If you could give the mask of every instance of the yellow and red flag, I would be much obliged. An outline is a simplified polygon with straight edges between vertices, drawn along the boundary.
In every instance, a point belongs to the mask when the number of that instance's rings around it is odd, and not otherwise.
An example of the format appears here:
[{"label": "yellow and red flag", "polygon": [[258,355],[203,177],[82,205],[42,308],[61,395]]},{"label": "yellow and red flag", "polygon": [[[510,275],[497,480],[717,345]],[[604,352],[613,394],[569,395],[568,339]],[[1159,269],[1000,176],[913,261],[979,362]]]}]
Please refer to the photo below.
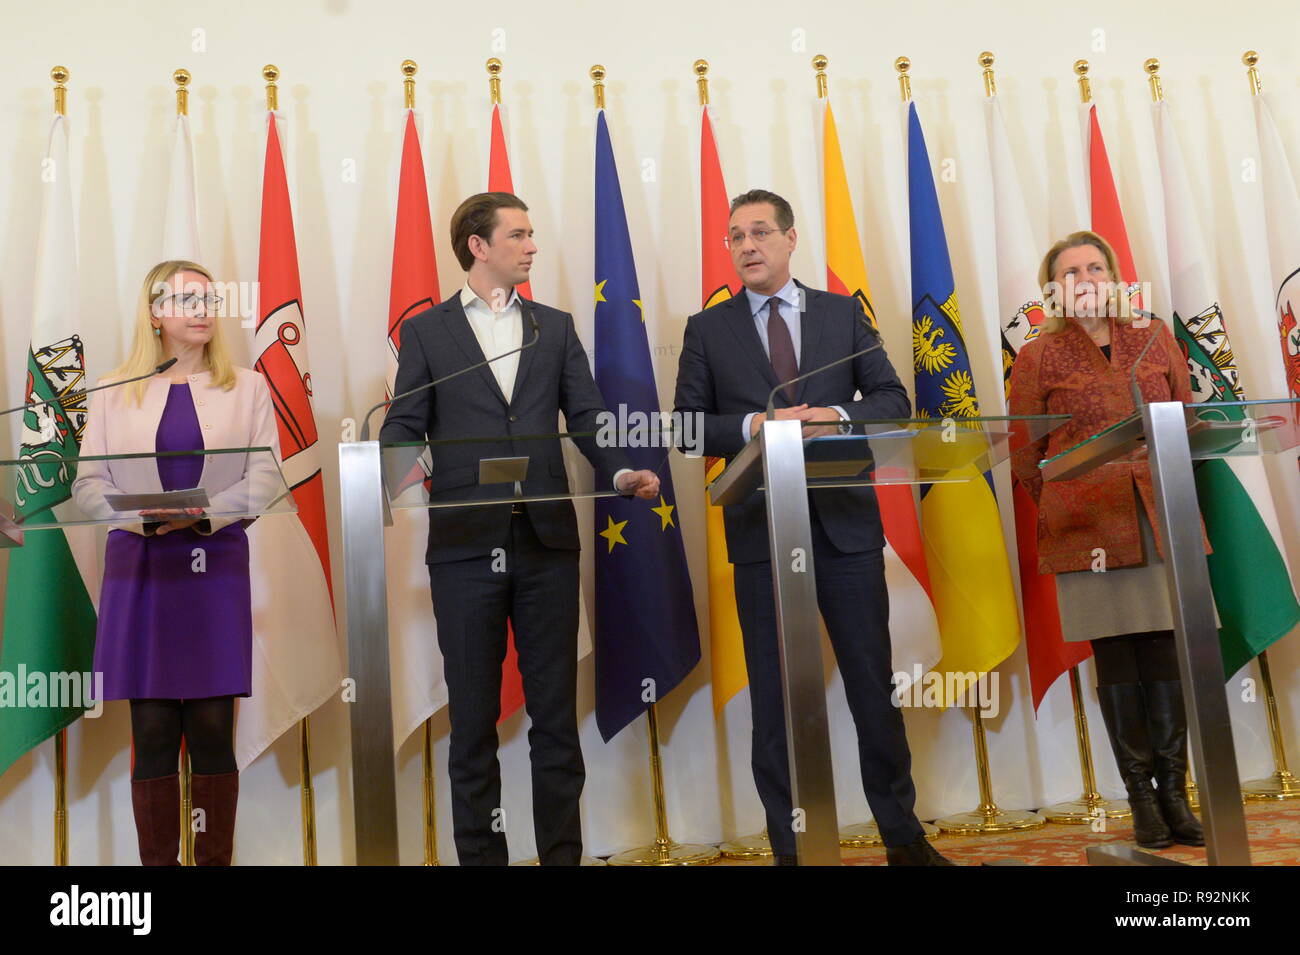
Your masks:
[{"label": "yellow and red flag", "polygon": [[[730,699],[748,684],[742,637],[734,593],[734,568],[728,559],[722,508],[708,501],[706,493],[707,568],[709,601],[712,691],[715,715],[720,713]],[[733,296],[736,277],[728,249],[729,202],[720,163],[709,105],[701,107],[700,181],[701,185],[701,253],[702,307],[707,308]],[[726,465],[723,458],[711,457],[706,460],[706,486],[720,475]]]},{"label": "yellow and red flag", "polygon": [[[913,674],[917,665],[926,673],[941,657],[938,623],[931,593],[931,584],[914,496],[910,485],[879,485],[876,489],[886,541],[884,554],[891,609],[891,635],[894,670]],[[830,291],[858,298],[869,320],[878,327],[854,215],[840,145],[831,107],[827,100],[824,109],[823,136],[823,170],[827,267],[827,286]]]}]

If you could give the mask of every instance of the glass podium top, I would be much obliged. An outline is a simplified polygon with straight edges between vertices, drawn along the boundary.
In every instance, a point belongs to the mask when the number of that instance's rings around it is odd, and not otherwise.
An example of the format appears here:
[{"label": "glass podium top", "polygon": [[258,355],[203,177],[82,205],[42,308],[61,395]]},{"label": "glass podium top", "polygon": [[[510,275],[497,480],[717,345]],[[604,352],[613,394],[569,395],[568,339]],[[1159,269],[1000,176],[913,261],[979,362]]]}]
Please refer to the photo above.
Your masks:
[{"label": "glass podium top", "polygon": [[436,508],[556,501],[619,496],[610,479],[602,485],[580,449],[622,446],[634,460],[632,468],[647,467],[661,474],[670,452],[666,436],[657,433],[643,437],[654,443],[628,446],[631,438],[601,431],[477,437],[471,436],[416,442],[380,443],[380,454],[383,485],[389,508]]},{"label": "glass podium top", "polygon": [[[8,527],[22,531],[85,525],[132,526],[173,516],[242,519],[298,510],[274,452],[268,446],[175,452],[77,456],[40,453],[17,459],[0,461],[0,507]],[[179,490],[163,491],[163,475]]]},{"label": "glass podium top", "polygon": [[[1300,446],[1300,399],[1264,399],[1250,401],[1210,402],[1185,406],[1189,445],[1192,460],[1273,454]],[[1068,480],[1110,461],[1122,458],[1143,462],[1148,454],[1141,412],[1135,413],[1038,464],[1045,480]]]},{"label": "glass podium top", "polygon": [[[999,464],[1016,451],[1034,443],[1070,419],[1068,415],[994,416],[950,418],[857,419],[848,421],[808,422],[850,428],[852,433],[823,435],[803,439],[806,482],[808,489],[891,484],[932,484],[969,481]],[[713,503],[736,503],[750,493],[764,489],[761,464],[761,441],[751,440],[709,487]]]}]

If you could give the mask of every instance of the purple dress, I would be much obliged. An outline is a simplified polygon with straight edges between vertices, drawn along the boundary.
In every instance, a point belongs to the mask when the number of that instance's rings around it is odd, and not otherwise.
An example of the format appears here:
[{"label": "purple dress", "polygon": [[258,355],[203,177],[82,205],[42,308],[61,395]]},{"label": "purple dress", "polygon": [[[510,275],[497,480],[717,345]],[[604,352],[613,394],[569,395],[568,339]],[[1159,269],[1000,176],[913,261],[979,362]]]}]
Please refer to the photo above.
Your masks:
[{"label": "purple dress", "polygon": [[[93,668],[104,674],[104,700],[144,698],[176,699],[251,695],[252,620],[248,541],[242,523],[235,522],[208,536],[191,528],[148,537],[115,528],[107,537]],[[156,436],[157,452],[199,450],[205,446],[188,383],[171,384]],[[158,459],[158,469],[163,489],[174,490],[198,486],[204,459],[198,455]]]}]

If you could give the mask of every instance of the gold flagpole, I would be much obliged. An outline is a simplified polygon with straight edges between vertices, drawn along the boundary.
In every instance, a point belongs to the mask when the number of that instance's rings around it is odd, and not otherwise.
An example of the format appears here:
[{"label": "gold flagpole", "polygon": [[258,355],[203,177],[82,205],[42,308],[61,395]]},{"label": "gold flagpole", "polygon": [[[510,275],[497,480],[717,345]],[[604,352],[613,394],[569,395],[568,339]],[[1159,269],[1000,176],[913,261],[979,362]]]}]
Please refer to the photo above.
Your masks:
[{"label": "gold flagpole", "polygon": [[[609,865],[628,866],[700,865],[714,863],[721,857],[716,847],[697,844],[679,844],[672,840],[668,830],[658,727],[656,703],[652,702],[647,709],[650,762],[656,831],[656,838],[653,844],[624,851],[609,858]],[[596,110],[605,110],[604,81],[607,72],[602,65],[593,65],[588,72],[593,84]]]},{"label": "gold flagpole", "polygon": [[[58,731],[54,736],[55,758],[54,855],[54,866],[68,866],[67,782],[66,748],[67,732],[65,728]],[[57,115],[66,116],[66,83],[70,74],[66,67],[56,65],[49,74],[54,82],[54,110]]]},{"label": "gold flagpole", "polygon": [[[180,762],[181,820],[181,856],[180,861],[183,866],[194,866],[194,841],[192,789],[192,775],[187,745],[182,737]],[[188,116],[188,93],[187,86],[191,80],[191,74],[183,68],[174,71],[173,80],[176,85],[176,116]]]},{"label": "gold flagpole", "polygon": [[[1257,657],[1265,699],[1270,739],[1276,769],[1271,776],[1245,782],[1243,786],[1243,793],[1248,800],[1287,799],[1300,798],[1300,780],[1289,771],[1280,719],[1266,651],[1262,651]],[[1247,68],[1247,74],[1252,96],[1259,96],[1262,92],[1262,85],[1257,67],[1259,56],[1256,51],[1251,50],[1243,54],[1242,61]]]},{"label": "gold flagpole", "polygon": [[[422,823],[425,866],[439,866],[436,826],[435,771],[432,716],[424,720],[422,742]],[[416,76],[419,67],[412,59],[405,59],[400,67],[403,78],[403,91],[404,109],[415,109]]]},{"label": "gold flagpole", "polygon": [[1045,807],[1039,812],[1048,822],[1060,824],[1085,824],[1100,816],[1115,819],[1129,818],[1131,811],[1126,800],[1113,800],[1102,797],[1097,791],[1087,720],[1078,666],[1070,667],[1069,673],[1076,732],[1076,738],[1082,775],[1083,795],[1077,799]]},{"label": "gold flagpole", "polygon": [[[994,803],[985,734],[981,715],[978,707],[966,707],[972,718],[980,797],[980,803],[975,810],[937,819],[935,824],[941,832],[966,834],[1009,831],[1039,828],[1045,825],[1045,820],[1037,814],[1023,810],[1003,810]],[[905,104],[912,99],[909,70],[911,65],[909,57],[899,56],[894,63],[898,75],[901,99]],[[992,674],[985,674],[981,679],[988,678]],[[990,82],[990,77],[986,75],[986,82]]]},{"label": "gold flagpole", "polygon": [[[770,857],[772,853],[771,845],[766,828],[758,833],[739,837],[734,840],[723,843],[719,848],[721,856],[725,858],[748,859]],[[695,75],[699,102],[702,107],[709,105],[708,73],[709,65],[705,59],[697,59],[693,64],[692,68]]]},{"label": "gold flagpole", "polygon": [[[300,797],[303,844],[303,865],[308,866],[317,866],[317,846],[314,789],[310,756],[310,716],[304,716],[299,724],[300,764]],[[266,84],[265,94],[268,113],[273,113],[278,110],[278,90],[277,81],[281,75],[278,67],[273,64],[267,64],[262,68],[261,75]]]}]

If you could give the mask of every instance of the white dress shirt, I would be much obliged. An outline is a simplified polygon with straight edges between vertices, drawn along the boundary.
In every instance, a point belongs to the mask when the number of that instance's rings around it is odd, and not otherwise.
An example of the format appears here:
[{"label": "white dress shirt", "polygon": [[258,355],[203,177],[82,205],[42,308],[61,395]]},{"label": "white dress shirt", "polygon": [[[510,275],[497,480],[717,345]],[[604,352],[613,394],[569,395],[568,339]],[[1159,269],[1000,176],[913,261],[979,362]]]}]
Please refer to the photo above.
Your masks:
[{"label": "white dress shirt", "polygon": [[[491,304],[485,301],[466,283],[460,293],[460,300],[468,321],[485,358],[489,360],[521,347],[523,342],[522,306],[516,289],[512,289],[503,311],[494,311]],[[503,394],[508,402],[512,400],[519,363],[519,353],[492,362],[488,367],[493,373]],[[621,492],[618,482],[623,474],[630,473],[630,469],[622,468],[613,475],[614,490]]]},{"label": "white dress shirt", "polygon": [[[773,297],[754,292],[746,287],[745,292],[764,352],[770,357],[770,347],[767,327],[769,315],[768,301],[772,298],[778,299],[778,312],[789,328],[797,367],[802,375],[803,371],[801,356],[802,305],[803,295],[792,277]],[[752,438],[751,425],[754,416],[766,412],[751,412],[742,420],[742,434],[746,443]],[[841,406],[831,406],[845,422],[850,418]],[[846,426],[841,426],[842,433]]]},{"label": "white dress shirt", "polygon": [[[485,358],[489,360],[520,347],[523,343],[522,328],[522,309],[517,291],[513,287],[502,311],[496,311],[466,284],[461,290],[460,299],[468,321]],[[517,353],[488,365],[507,401],[511,400],[519,364],[519,357]]]}]

